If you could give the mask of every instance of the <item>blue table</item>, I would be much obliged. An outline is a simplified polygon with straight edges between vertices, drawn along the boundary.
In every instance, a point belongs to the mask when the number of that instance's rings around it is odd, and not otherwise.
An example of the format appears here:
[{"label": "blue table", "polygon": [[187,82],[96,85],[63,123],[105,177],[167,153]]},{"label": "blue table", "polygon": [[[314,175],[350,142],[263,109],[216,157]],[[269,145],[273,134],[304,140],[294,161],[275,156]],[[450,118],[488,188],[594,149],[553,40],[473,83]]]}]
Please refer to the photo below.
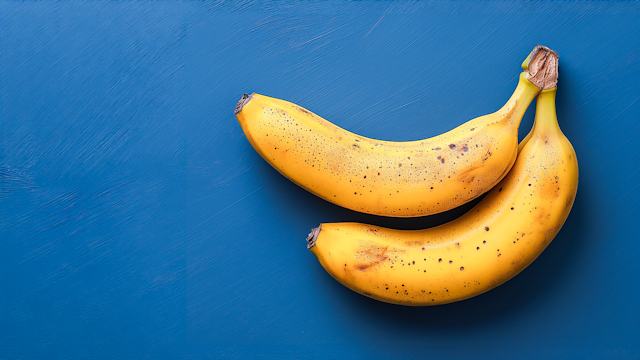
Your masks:
[{"label": "blue table", "polygon": [[[111,359],[292,358],[513,359],[566,358],[620,359],[640,357],[640,206],[640,85],[640,5],[636,2],[595,3],[409,2],[1,2],[0,16],[0,359]],[[557,238],[530,267],[502,286],[476,298],[440,307],[410,308],[386,304],[358,295],[334,281],[305,248],[306,233],[321,222],[354,221],[405,229],[431,227],[461,216],[473,203],[443,214],[418,219],[392,219],[354,213],[316,198],[279,175],[251,148],[232,112],[242,93],[256,92],[293,101],[356,133],[389,140],[412,140],[438,135],[474,117],[498,110],[516,86],[520,63],[536,44],[547,45],[561,54],[557,109],[560,126],[575,147],[580,165],[580,184],[574,208]],[[523,137],[531,127],[535,105],[531,106],[519,131]]]}]

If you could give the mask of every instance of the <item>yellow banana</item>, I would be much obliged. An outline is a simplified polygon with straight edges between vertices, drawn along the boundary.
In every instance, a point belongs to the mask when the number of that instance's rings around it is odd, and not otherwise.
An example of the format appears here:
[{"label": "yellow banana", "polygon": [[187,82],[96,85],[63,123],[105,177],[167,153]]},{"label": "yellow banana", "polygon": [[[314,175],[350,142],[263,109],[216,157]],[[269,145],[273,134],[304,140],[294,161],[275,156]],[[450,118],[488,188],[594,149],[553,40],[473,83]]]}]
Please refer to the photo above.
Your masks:
[{"label": "yellow banana", "polygon": [[520,75],[518,85],[508,102],[497,112],[474,119],[444,134],[420,141],[394,142],[366,138],[343,129],[293,103],[257,94],[245,95],[238,103],[235,113],[249,142],[264,159],[287,178],[319,197],[346,208],[370,214],[398,217],[414,217],[439,213],[467,203],[489,190],[502,179],[513,165],[518,151],[517,137],[519,124],[528,106],[540,90],[555,87],[557,76],[557,53],[538,45],[521,66],[525,71]]},{"label": "yellow banana", "polygon": [[528,266],[549,244],[563,225],[573,204],[578,184],[578,165],[574,149],[558,126],[555,110],[555,89],[542,91],[538,96],[535,126],[510,172],[478,205],[458,219],[434,228],[414,231],[403,231],[356,223],[341,223],[323,224],[312,231],[308,238],[308,246],[329,274],[344,285],[361,294],[386,302],[414,306],[437,305],[463,300],[485,292],[507,281]]}]

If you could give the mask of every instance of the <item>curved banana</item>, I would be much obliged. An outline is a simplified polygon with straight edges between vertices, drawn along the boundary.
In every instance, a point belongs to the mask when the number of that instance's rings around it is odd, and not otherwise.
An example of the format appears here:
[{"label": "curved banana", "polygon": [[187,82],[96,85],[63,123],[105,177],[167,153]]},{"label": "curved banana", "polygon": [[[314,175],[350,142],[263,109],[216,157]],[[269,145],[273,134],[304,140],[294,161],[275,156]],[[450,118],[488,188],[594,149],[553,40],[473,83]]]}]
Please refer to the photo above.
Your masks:
[{"label": "curved banana", "polygon": [[238,103],[235,113],[249,141],[260,155],[278,171],[295,183],[323,199],[346,208],[370,214],[398,217],[415,217],[439,213],[457,207],[474,199],[489,190],[503,178],[512,166],[516,157],[518,128],[525,111],[540,89],[554,88],[557,77],[557,53],[538,45],[521,66],[526,70],[520,75],[518,85],[508,102],[497,112],[474,119],[446,133],[426,140],[402,142],[381,141],[359,136],[337,126],[301,107],[289,102],[257,94],[245,95]]},{"label": "curved banana", "polygon": [[414,231],[403,231],[356,223],[341,223],[323,224],[312,231],[308,238],[308,246],[329,274],[344,285],[359,293],[385,302],[414,306],[437,305],[463,300],[485,292],[507,281],[528,266],[546,247],[556,235],[566,220],[575,198],[578,182],[578,164],[573,147],[560,130],[555,113],[555,89],[544,91],[538,96],[535,127],[510,172],[478,205],[458,219],[434,228]]}]

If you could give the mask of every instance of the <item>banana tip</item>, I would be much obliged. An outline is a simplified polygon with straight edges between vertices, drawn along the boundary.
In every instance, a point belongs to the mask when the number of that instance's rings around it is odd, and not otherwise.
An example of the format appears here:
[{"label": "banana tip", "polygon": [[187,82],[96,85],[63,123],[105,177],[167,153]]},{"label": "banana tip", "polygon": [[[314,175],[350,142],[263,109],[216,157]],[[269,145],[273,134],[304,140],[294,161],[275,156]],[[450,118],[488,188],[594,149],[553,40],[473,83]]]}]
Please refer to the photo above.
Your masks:
[{"label": "banana tip", "polygon": [[307,248],[310,249],[314,247],[320,231],[323,225],[319,225],[317,228],[313,228],[307,237],[306,242],[307,240]]},{"label": "banana tip", "polygon": [[235,109],[234,114],[238,115],[237,114],[242,111],[243,106],[250,101],[253,95],[254,94],[249,95],[245,93],[242,97],[238,102]]}]

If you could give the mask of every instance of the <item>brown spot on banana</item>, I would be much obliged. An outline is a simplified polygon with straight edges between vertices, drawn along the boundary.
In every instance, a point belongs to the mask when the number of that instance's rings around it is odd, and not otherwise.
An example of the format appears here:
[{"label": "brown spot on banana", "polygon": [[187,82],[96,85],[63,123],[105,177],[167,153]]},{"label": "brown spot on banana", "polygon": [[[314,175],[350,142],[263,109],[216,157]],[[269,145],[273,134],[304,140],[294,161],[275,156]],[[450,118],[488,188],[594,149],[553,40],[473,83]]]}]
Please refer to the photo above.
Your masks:
[{"label": "brown spot on banana", "polygon": [[363,250],[364,256],[369,261],[355,264],[355,268],[361,271],[365,271],[371,267],[377,265],[381,262],[388,259],[388,256],[386,256],[388,246],[382,247],[374,247]]},{"label": "brown spot on banana", "polygon": [[458,175],[457,180],[463,182],[468,183],[472,183],[475,178],[476,178],[476,174],[474,174],[474,171],[480,169],[484,166],[484,162],[483,164],[473,166],[463,171]]},{"label": "brown spot on banana", "polygon": [[314,116],[314,114],[306,109],[302,107],[298,106],[295,106],[296,109],[301,112],[305,114],[310,116]]}]

